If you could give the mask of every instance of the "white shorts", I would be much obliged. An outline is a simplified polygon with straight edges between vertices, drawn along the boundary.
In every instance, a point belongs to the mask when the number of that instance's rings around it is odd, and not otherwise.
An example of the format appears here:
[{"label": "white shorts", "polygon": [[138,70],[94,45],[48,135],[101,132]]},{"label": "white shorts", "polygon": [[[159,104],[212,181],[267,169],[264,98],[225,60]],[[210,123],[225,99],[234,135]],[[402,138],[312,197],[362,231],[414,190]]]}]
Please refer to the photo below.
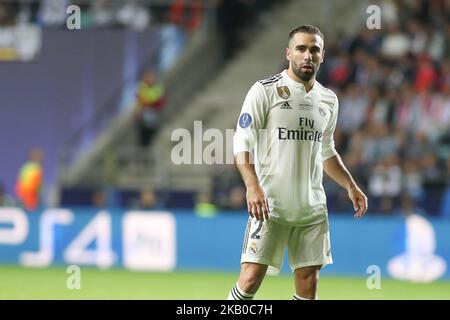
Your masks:
[{"label": "white shorts", "polygon": [[331,252],[328,218],[318,224],[303,226],[297,226],[283,225],[270,220],[262,222],[253,218],[249,218],[245,234],[241,259],[241,263],[250,262],[262,264],[270,266],[281,271],[286,245],[288,249],[289,262],[292,272],[299,268],[303,267],[320,265],[323,266],[333,263]]}]

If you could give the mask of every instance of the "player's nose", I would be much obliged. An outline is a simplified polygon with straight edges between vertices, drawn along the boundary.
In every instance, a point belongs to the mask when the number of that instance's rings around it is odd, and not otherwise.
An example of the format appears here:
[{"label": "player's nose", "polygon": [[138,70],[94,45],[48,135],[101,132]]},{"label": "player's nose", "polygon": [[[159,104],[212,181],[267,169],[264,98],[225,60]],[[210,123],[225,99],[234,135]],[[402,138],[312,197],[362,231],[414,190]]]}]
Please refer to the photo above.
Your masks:
[{"label": "player's nose", "polygon": [[309,62],[312,61],[312,55],[309,49],[308,49],[306,50],[305,51],[304,56],[304,60],[305,62]]}]

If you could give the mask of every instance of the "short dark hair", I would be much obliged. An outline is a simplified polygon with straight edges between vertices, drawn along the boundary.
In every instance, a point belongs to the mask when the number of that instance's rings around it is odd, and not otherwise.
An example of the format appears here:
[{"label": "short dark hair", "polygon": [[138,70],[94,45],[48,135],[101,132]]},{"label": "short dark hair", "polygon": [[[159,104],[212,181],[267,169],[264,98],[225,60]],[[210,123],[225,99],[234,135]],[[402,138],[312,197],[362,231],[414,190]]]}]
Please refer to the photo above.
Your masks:
[{"label": "short dark hair", "polygon": [[290,30],[289,37],[289,41],[291,40],[296,33],[306,33],[318,35],[322,38],[323,42],[324,40],[324,36],[323,34],[316,26],[312,25],[303,25],[298,27],[297,27],[291,31]]}]

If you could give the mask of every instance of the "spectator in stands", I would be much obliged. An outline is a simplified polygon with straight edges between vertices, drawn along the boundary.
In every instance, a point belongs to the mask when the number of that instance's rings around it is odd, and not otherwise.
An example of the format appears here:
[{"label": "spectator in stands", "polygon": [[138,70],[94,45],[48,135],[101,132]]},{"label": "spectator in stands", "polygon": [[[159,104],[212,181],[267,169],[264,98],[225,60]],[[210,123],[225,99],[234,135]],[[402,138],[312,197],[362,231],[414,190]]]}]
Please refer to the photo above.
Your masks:
[{"label": "spectator in stands", "polygon": [[447,25],[445,28],[445,37],[443,51],[443,57],[447,59],[450,59],[450,23],[447,23]]},{"label": "spectator in stands", "polygon": [[12,197],[6,193],[4,186],[1,183],[0,185],[0,207],[13,207],[16,205]]},{"label": "spectator in stands", "polygon": [[239,186],[243,187],[242,179],[240,178],[239,173],[235,166],[236,165],[224,164],[218,164],[214,166],[213,176],[213,180],[214,186],[213,186],[215,202],[222,208],[228,208],[229,204],[229,199],[230,191],[234,188]]},{"label": "spectator in stands", "polygon": [[229,209],[234,210],[246,210],[247,208],[247,204],[245,194],[245,189],[241,186],[236,186],[231,189],[229,195]]},{"label": "spectator in stands", "polygon": [[111,0],[96,0],[93,5],[93,19],[96,26],[100,27],[113,26],[117,23],[116,14]]},{"label": "spectator in stands", "polygon": [[441,207],[441,215],[446,218],[450,219],[450,156],[448,156],[445,163],[446,167],[446,171],[445,169],[446,175],[445,177],[446,181],[446,188],[444,192]]},{"label": "spectator in stands", "polygon": [[423,177],[418,163],[412,159],[408,158],[404,160],[402,169],[403,173],[403,177],[402,186],[403,192],[413,198],[416,202],[420,201],[423,195],[424,190],[423,189]]},{"label": "spectator in stands", "polygon": [[149,11],[146,7],[141,4],[139,0],[127,0],[122,8],[120,8],[117,14],[117,19],[120,24],[124,26],[132,29],[137,31],[141,31],[147,28],[151,20],[151,16]]},{"label": "spectator in stands", "polygon": [[158,203],[158,199],[153,189],[149,187],[145,187],[140,191],[139,198],[138,202],[136,206],[136,209],[143,210],[150,210],[155,209],[159,207]]},{"label": "spectator in stands", "polygon": [[439,181],[442,177],[442,173],[440,169],[438,164],[438,160],[435,152],[429,152],[421,156],[421,158],[422,172],[424,180],[430,182],[434,182]]},{"label": "spectator in stands", "polygon": [[203,6],[202,1],[198,0],[175,0],[171,5],[169,11],[169,21],[173,24],[180,27],[189,32],[196,30],[201,24],[203,20]]},{"label": "spectator in stands", "polygon": [[382,35],[375,30],[371,30],[364,27],[357,36],[350,40],[349,51],[353,54],[356,50],[360,49],[367,53],[376,54],[380,49],[382,41]]},{"label": "spectator in stands", "polygon": [[387,58],[391,60],[399,60],[409,52],[411,48],[411,40],[406,34],[402,33],[400,26],[396,24],[392,24],[388,26],[388,31],[381,43],[381,51],[383,55]]},{"label": "spectator in stands", "polygon": [[240,185],[235,185],[237,186],[232,187],[229,192],[225,202],[221,205],[221,208],[225,210],[246,210],[247,208],[246,195],[246,191],[244,187]]},{"label": "spectator in stands", "polygon": [[434,86],[437,79],[438,75],[433,65],[429,56],[425,55],[419,55],[417,63],[417,67],[415,82],[415,89],[417,93],[421,93],[429,89]]},{"label": "spectator in stands", "polygon": [[196,204],[194,209],[197,216],[201,217],[206,218],[214,217],[217,213],[217,206],[212,202],[212,198],[210,193],[208,192],[201,192],[197,194]]},{"label": "spectator in stands", "polygon": [[15,23],[10,4],[0,3],[0,27],[6,27],[14,25]]},{"label": "spectator in stands", "polygon": [[400,93],[399,102],[395,111],[395,117],[394,115],[396,125],[400,128],[408,131],[412,128],[416,126],[418,121],[417,112],[418,107],[417,104],[417,99],[412,88],[409,84],[406,84],[401,88]]},{"label": "spectator in stands", "polygon": [[42,25],[47,26],[61,26],[65,24],[67,17],[66,11],[69,4],[69,0],[43,0],[40,7],[40,13],[39,11],[38,19]]},{"label": "spectator in stands", "polygon": [[16,193],[22,205],[27,210],[32,211],[37,210],[41,202],[41,198],[40,200],[43,184],[43,171],[42,164],[44,155],[42,150],[38,148],[35,148],[30,151],[29,159],[21,166],[16,184]]},{"label": "spectator in stands", "polygon": [[190,33],[196,30],[202,25],[204,10],[202,1],[196,0],[175,0],[168,9],[167,20],[171,23],[163,26],[161,33],[161,51],[159,65],[159,71],[164,72],[171,68],[176,61],[182,51],[189,33]]},{"label": "spectator in stands", "polygon": [[369,187],[369,191],[372,196],[375,210],[382,213],[391,213],[394,208],[395,203],[394,202],[401,192],[402,172],[398,164],[398,158],[394,155],[389,155],[384,158],[379,160],[373,168],[372,172],[370,174],[368,183]]},{"label": "spectator in stands", "polygon": [[[438,81],[438,85],[441,92],[448,97],[449,97],[450,89],[450,51],[449,53],[449,57],[445,60],[443,61],[441,65],[440,76]],[[449,109],[446,110],[450,110],[450,107]]]},{"label": "spectator in stands", "polygon": [[345,133],[350,133],[358,129],[363,123],[367,114],[368,102],[366,95],[361,95],[361,91],[357,84],[350,84],[347,88],[344,96],[340,105],[341,127]]},{"label": "spectator in stands", "polygon": [[92,196],[92,205],[94,208],[101,209],[105,209],[109,207],[109,202],[108,195],[106,191],[102,189],[97,189],[99,190],[95,190]]},{"label": "spectator in stands", "polygon": [[333,64],[330,69],[328,74],[330,85],[333,87],[344,88],[349,82],[353,72],[351,65],[351,60],[349,54],[345,53],[340,53],[336,60],[335,58]]},{"label": "spectator in stands", "polygon": [[150,145],[158,127],[159,115],[160,109],[164,106],[165,96],[165,91],[163,85],[157,82],[156,75],[152,72],[146,72],[143,77],[139,85],[137,93],[136,110],[136,116],[138,124],[139,140],[139,145],[142,147],[147,147]]}]

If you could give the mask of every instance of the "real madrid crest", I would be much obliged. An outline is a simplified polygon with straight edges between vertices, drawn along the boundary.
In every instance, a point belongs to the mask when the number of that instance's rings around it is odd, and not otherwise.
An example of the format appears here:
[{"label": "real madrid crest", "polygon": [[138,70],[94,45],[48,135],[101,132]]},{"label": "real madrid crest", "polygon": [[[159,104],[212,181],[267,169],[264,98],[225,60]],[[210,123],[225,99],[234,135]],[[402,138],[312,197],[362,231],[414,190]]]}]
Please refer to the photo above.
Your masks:
[{"label": "real madrid crest", "polygon": [[325,110],[321,107],[319,107],[319,113],[323,116],[324,116],[325,118],[326,114]]},{"label": "real madrid crest", "polygon": [[250,245],[250,251],[252,254],[256,254],[258,250],[257,246],[255,242],[252,242]]},{"label": "real madrid crest", "polygon": [[290,96],[290,91],[288,87],[286,86],[280,86],[282,87],[277,87],[277,92],[280,97],[284,99],[288,99]]}]

